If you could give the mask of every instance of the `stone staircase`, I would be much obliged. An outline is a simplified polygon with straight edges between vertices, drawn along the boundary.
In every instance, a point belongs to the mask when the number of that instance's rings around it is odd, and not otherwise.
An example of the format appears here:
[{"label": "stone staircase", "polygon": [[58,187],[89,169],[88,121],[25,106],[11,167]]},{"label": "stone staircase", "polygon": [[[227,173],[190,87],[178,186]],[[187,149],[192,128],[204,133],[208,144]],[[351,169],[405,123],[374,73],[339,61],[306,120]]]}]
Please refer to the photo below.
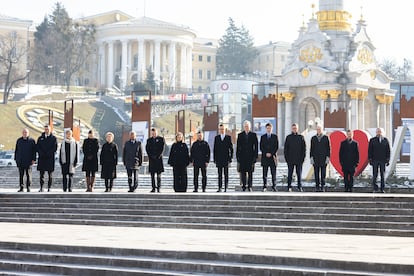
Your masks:
[{"label": "stone staircase", "polygon": [[99,247],[89,247],[30,244],[19,244],[3,242],[0,245],[0,275],[97,275],[102,276],[117,275],[121,276],[126,275],[270,275],[274,276],[281,275],[329,275],[333,276],[346,275],[412,275],[414,265],[387,265],[376,263],[368,263],[359,262],[347,263],[339,261],[267,256],[181,251],[144,250],[136,249],[123,249]]},{"label": "stone staircase", "polygon": [[[331,193],[198,193],[177,194],[173,193],[152,194],[148,193],[81,193],[0,193],[0,222],[9,222],[28,223],[43,223],[45,228],[49,224],[112,226],[119,227],[142,227],[188,229],[247,231],[256,231],[258,235],[275,232],[365,235],[414,238],[414,197],[406,196],[391,196],[379,194],[361,195],[354,194],[350,197]],[[356,262],[303,258],[242,254],[217,253],[194,251],[177,251],[54,245],[13,242],[0,242],[0,275],[407,275],[414,275],[414,265]]]}]

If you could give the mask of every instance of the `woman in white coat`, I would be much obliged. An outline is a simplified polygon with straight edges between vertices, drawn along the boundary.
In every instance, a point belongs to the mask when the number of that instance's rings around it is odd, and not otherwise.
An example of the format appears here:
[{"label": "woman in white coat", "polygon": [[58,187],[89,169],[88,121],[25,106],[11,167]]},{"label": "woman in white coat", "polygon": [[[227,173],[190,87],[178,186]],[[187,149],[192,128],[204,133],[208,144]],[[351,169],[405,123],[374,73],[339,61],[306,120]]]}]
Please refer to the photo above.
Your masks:
[{"label": "woman in white coat", "polygon": [[79,148],[78,144],[72,136],[72,130],[67,130],[65,133],[65,138],[61,145],[60,150],[59,159],[61,166],[63,181],[63,191],[65,192],[67,191],[72,192],[72,187],[73,177],[78,160],[79,156]]}]

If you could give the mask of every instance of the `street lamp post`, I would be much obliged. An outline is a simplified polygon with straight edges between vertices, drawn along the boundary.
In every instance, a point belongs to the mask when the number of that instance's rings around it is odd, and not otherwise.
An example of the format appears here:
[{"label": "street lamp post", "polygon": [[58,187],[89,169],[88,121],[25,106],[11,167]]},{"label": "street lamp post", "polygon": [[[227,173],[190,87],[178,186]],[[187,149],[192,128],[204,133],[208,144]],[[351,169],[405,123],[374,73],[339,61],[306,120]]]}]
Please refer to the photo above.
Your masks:
[{"label": "street lamp post", "polygon": [[31,70],[27,69],[26,71],[27,75],[27,93],[28,95],[30,91],[29,87],[30,83],[30,80],[29,79]]}]

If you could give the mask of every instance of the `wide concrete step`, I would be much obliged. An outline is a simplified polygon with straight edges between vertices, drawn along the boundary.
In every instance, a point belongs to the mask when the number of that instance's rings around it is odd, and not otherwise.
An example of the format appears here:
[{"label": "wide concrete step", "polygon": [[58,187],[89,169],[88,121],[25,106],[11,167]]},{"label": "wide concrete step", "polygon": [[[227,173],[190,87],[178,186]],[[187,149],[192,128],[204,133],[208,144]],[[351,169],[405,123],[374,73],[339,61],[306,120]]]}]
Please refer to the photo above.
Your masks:
[{"label": "wide concrete step", "polygon": [[97,248],[87,247],[16,243],[0,243],[0,270],[26,273],[30,272],[37,273],[65,275],[207,275],[385,275],[410,275],[414,270],[414,266],[404,265],[350,262],[271,256],[199,252],[150,250],[140,249],[121,249],[101,247]]}]

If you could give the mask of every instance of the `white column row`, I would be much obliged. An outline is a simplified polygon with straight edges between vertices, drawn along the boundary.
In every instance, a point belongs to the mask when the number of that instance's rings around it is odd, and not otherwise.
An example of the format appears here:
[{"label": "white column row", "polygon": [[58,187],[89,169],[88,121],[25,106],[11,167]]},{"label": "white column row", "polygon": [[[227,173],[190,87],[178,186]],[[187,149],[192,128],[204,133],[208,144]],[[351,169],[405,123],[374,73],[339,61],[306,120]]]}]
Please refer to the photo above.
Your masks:
[{"label": "white column row", "polygon": [[[146,77],[146,70],[150,67],[153,72],[156,83],[159,84],[162,77],[167,78],[164,82],[169,88],[174,89],[178,86],[182,88],[192,88],[192,47],[172,41],[166,42],[159,40],[147,40],[139,39],[133,40],[111,41],[107,41],[99,45],[99,86],[113,87],[116,70],[120,70],[121,89],[123,89],[131,80],[132,74],[136,73],[138,82],[144,81]],[[134,59],[137,54],[138,60],[137,68],[133,68]],[[176,55],[180,54],[178,62]],[[138,49],[133,53],[133,48]],[[180,81],[179,85],[176,81]]]}]

